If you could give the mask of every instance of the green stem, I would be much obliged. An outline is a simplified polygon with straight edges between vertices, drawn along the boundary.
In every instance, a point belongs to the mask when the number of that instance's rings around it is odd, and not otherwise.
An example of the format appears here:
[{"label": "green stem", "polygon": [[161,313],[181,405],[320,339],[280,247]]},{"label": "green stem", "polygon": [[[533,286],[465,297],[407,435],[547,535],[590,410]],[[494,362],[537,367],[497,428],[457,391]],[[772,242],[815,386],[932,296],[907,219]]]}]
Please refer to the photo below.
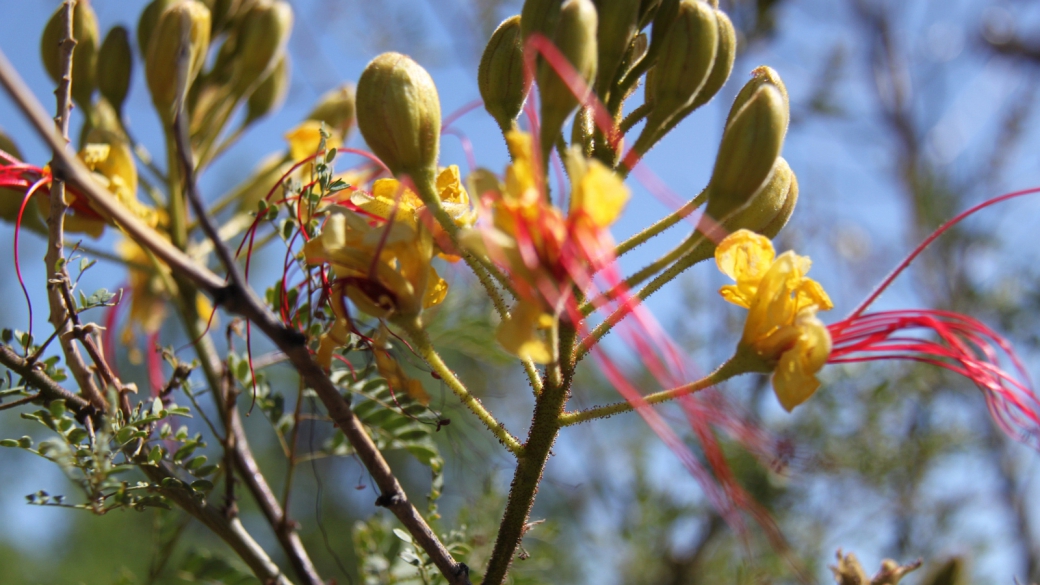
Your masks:
[{"label": "green stem", "polygon": [[402,328],[412,341],[414,348],[423,359],[431,366],[441,379],[456,395],[465,406],[486,426],[505,447],[517,457],[521,457],[524,452],[524,448],[516,438],[485,408],[477,398],[470,393],[450,368],[446,365],[433,347],[428,335],[417,318],[411,321],[401,320],[393,322]]},{"label": "green stem", "polygon": [[700,192],[697,196],[672,213],[619,244],[614,251],[615,257],[620,257],[630,251],[662,233],[690,215],[707,201],[708,195],[706,188]]},{"label": "green stem", "polygon": [[686,270],[701,261],[710,258],[714,252],[714,245],[702,235],[698,233],[691,238],[696,238],[696,242],[689,246],[689,252],[673,265],[642,288],[605,320],[594,328],[592,332],[581,341],[575,353],[577,362],[583,359],[594,345],[600,341],[616,324],[626,317],[641,303],[645,301],[648,297],[673,280]]},{"label": "green stem", "polygon": [[504,514],[482,585],[501,585],[505,579],[511,561],[527,527],[527,522],[544,469],[560,427],[559,422],[568,396],[573,374],[571,355],[576,328],[567,323],[560,323],[558,343],[561,353],[555,367],[563,374],[554,384],[552,376],[548,376],[543,392],[537,397],[528,438],[517,465]]},{"label": "green stem", "polygon": [[[648,395],[643,398],[644,402],[649,405],[665,402],[714,386],[729,379],[750,371],[744,360],[735,355],[720,366],[711,374],[699,380],[680,386]],[[637,407],[626,400],[608,405],[595,407],[578,412],[569,412],[560,416],[559,421],[560,426],[564,427],[602,418],[607,418],[616,414],[632,411]]]}]

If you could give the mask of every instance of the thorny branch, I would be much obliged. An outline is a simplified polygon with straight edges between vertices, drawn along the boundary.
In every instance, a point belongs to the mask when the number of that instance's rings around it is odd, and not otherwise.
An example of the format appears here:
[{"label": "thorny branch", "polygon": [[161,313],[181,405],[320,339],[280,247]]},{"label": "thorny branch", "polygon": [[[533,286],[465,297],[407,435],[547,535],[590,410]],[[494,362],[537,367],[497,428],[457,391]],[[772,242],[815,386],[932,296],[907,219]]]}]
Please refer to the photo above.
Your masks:
[{"label": "thorny branch", "polygon": [[[67,207],[65,199],[65,182],[56,171],[55,177],[50,188],[48,226],[48,244],[45,258],[51,323],[54,327],[64,354],[67,366],[87,399],[101,410],[106,407],[103,395],[96,385],[90,370],[72,339],[68,334],[78,322],[74,305],[66,305],[60,288],[69,286],[70,279],[64,263],[63,237],[64,217]],[[52,145],[55,160],[68,142],[69,116],[72,106],[71,98],[72,66],[76,41],[73,37],[73,11],[77,0],[70,0],[65,3],[63,13],[64,35],[60,46],[53,49],[60,51],[60,81],[56,91],[57,111],[54,122],[62,138],[58,145]]]}]

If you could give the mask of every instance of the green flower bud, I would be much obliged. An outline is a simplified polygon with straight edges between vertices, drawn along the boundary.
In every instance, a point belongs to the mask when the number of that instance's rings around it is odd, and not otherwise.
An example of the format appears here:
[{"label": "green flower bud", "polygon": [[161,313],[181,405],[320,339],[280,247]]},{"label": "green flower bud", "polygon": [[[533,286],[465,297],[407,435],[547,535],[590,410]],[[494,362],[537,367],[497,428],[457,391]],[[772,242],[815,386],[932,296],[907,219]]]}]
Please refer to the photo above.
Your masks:
[{"label": "green flower bud", "polygon": [[345,84],[327,92],[321,96],[315,106],[306,119],[323,122],[329,129],[339,133],[341,141],[345,142],[355,122],[355,90],[353,84]]},{"label": "green flower bud", "polygon": [[798,197],[798,185],[796,177],[784,158],[777,159],[768,182],[753,196],[746,206],[732,213],[730,218],[724,220],[724,225],[727,231],[732,232],[741,229],[748,229],[773,239],[786,224],[793,213]]},{"label": "green flower bud", "polygon": [[531,35],[536,32],[551,40],[555,37],[555,33],[558,23],[563,0],[525,0],[521,13],[521,41],[526,42]]},{"label": "green flower bud", "polygon": [[[90,107],[96,84],[95,71],[99,41],[99,33],[96,15],[87,0],[79,0],[73,11],[73,36],[76,42],[72,63],[72,96],[76,103],[87,111]],[[62,5],[52,16],[45,26],[41,39],[41,57],[48,74],[55,83],[60,83],[61,42],[64,38],[65,30],[64,15],[65,9]]]},{"label": "green flower bud", "polygon": [[121,110],[129,89],[133,62],[133,56],[127,29],[121,26],[116,26],[109,31],[102,44],[99,52],[96,75],[98,87],[101,94],[117,111]]},{"label": "green flower bud", "polygon": [[523,49],[521,38],[521,17],[517,15],[509,18],[502,22],[493,34],[483,52],[478,71],[478,85],[485,109],[494,117],[504,133],[511,128],[522,108],[529,89],[525,82]]},{"label": "green flower bud", "polygon": [[686,112],[682,113],[682,117],[710,101],[722,87],[731,75],[735,59],[737,43],[734,26],[724,12],[716,10],[715,15],[718,26],[718,41],[715,60],[708,77],[701,88],[694,97]]},{"label": "green flower bud", "polygon": [[713,9],[701,0],[681,0],[675,19],[669,27],[658,52],[652,86],[648,83],[647,90],[651,97],[652,109],[648,117],[647,128],[661,128],[675,115],[691,104],[709,77],[717,54],[719,26]]},{"label": "green flower bud", "polygon": [[292,28],[293,20],[292,8],[287,2],[279,0],[259,0],[243,15],[242,20],[237,28],[236,57],[234,63],[235,72],[232,92],[239,96],[246,95],[268,75],[278,63],[285,52]]},{"label": "green flower bud", "polygon": [[95,102],[94,106],[90,111],[81,129],[79,139],[79,144],[84,145],[88,142],[87,136],[94,130],[100,130],[121,136],[123,140],[127,140],[122,124],[120,120],[120,115],[106,98],[103,96]]},{"label": "green flower bud", "polygon": [[724,131],[709,187],[709,198],[706,212],[711,218],[722,220],[732,212],[744,206],[766,182],[771,174],[782,147],[788,116],[788,110],[780,91],[773,84],[762,84],[746,103],[730,116],[731,120]]},{"label": "green flower bud", "polygon": [[[164,121],[170,122],[204,64],[209,44],[209,36],[211,25],[209,11],[203,3],[193,0],[186,0],[170,6],[160,17],[155,27],[145,62],[146,76],[153,102]],[[182,53],[187,55],[187,63],[179,63]]]},{"label": "green flower bud", "polygon": [[367,65],[358,82],[356,99],[357,105],[358,126],[366,142],[376,156],[382,160],[395,175],[405,174],[420,175],[416,180],[425,179],[433,180],[437,164],[441,123],[441,110],[436,86],[427,71],[410,58],[398,53],[389,52],[378,56]]},{"label": "green flower bud", "polygon": [[160,17],[167,9],[180,0],[153,0],[143,10],[139,19],[136,33],[139,51],[142,56],[147,57],[149,50],[150,41]]},{"label": "green flower bud", "polygon": [[751,72],[751,79],[744,85],[735,98],[726,122],[726,127],[730,125],[735,115],[753,96],[762,85],[769,85],[774,87],[781,93],[784,105],[785,118],[784,125],[785,133],[789,122],[789,97],[785,86],[778,73],[768,66],[759,66]]},{"label": "green flower bud", "polygon": [[613,82],[617,77],[618,68],[624,59],[633,39],[638,32],[637,21],[639,16],[640,0],[595,0],[599,22],[597,30],[598,64],[596,87],[597,94],[602,97],[606,96]]},{"label": "green flower bud", "polygon": [[[633,38],[622,62],[619,67],[619,71],[615,78],[621,78],[629,74],[633,66],[645,56],[648,50],[649,41],[646,33],[640,33]],[[622,98],[622,101],[627,100],[636,90],[639,84],[631,84],[626,93]],[[648,84],[648,81],[643,82]]]},{"label": "green flower bud", "polygon": [[247,102],[247,113],[245,123],[248,124],[278,109],[283,103],[289,88],[290,80],[289,56],[286,52],[281,58],[274,68],[251,94]]},{"label": "green flower bud", "polygon": [[[553,40],[556,46],[586,84],[591,84],[595,76],[597,63],[597,50],[596,33],[598,20],[595,7],[590,0],[566,0],[560,10],[559,21]],[[559,74],[544,60],[539,66],[538,78],[541,106],[541,143],[544,160],[554,144],[566,119],[586,96],[575,96]]]}]

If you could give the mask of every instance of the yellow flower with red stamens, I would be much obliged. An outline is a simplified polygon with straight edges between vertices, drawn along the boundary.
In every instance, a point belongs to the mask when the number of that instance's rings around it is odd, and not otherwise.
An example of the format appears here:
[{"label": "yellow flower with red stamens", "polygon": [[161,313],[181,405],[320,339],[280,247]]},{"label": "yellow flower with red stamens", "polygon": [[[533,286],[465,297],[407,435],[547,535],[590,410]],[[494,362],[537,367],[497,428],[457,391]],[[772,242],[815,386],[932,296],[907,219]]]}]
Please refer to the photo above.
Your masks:
[{"label": "yellow flower with red stamens", "polygon": [[551,327],[571,296],[574,286],[585,287],[601,263],[609,261],[613,243],[607,228],[618,218],[630,195],[628,189],[617,175],[596,160],[587,159],[577,151],[568,152],[565,156],[571,181],[570,208],[566,214],[548,200],[530,134],[512,130],[506,137],[513,162],[506,170],[504,184],[482,195],[490,201],[491,223],[478,230],[466,230],[461,236],[462,243],[479,255],[486,255],[509,273],[519,299],[499,328],[497,338],[508,351],[522,358],[545,364],[553,359],[552,349],[542,332]]},{"label": "yellow flower with red stamens", "polygon": [[777,257],[768,238],[747,230],[738,230],[718,244],[715,255],[718,268],[737,283],[722,287],[720,293],[726,300],[749,310],[740,344],[774,367],[772,382],[781,405],[789,411],[809,398],[820,385],[815,375],[826,363],[832,347],[831,338],[826,327],[816,316],[816,311],[833,309],[833,304],[820,284],[805,276],[811,265],[810,258],[789,251]]}]

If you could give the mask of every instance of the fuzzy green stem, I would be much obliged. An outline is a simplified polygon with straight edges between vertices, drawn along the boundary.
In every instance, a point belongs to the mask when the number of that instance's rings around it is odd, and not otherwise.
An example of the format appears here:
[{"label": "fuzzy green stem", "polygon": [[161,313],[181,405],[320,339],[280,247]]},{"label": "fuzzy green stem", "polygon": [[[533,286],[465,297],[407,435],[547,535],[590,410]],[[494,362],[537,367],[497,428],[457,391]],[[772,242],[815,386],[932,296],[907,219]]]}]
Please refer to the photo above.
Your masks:
[{"label": "fuzzy green stem", "polygon": [[555,384],[552,376],[546,375],[547,381],[541,394],[537,397],[528,439],[523,448],[523,453],[518,459],[518,463],[511,486],[506,508],[482,585],[501,585],[505,579],[511,561],[527,527],[527,520],[553,444],[560,428],[559,421],[568,397],[573,374],[571,352],[576,329],[568,323],[561,323],[559,327],[558,344],[561,354],[555,367],[562,373]]},{"label": "fuzzy green stem", "polygon": [[672,213],[617,245],[614,252],[615,257],[620,257],[630,251],[662,233],[690,215],[707,201],[708,195],[706,188],[700,192],[697,196]]},{"label": "fuzzy green stem", "polygon": [[481,403],[479,399],[472,395],[454,373],[444,362],[433,346],[427,333],[417,318],[410,321],[402,319],[393,322],[402,328],[411,340],[415,350],[433,369],[441,379],[456,395],[460,400],[495,436],[508,450],[518,457],[523,455],[524,449],[517,438],[512,435]]},{"label": "fuzzy green stem", "polygon": [[[645,403],[649,405],[657,404],[685,396],[716,385],[729,379],[750,371],[747,361],[740,358],[740,351],[709,375],[699,380],[674,388],[650,394],[644,397]],[[607,418],[616,414],[632,411],[637,407],[626,400],[608,405],[595,407],[578,412],[569,412],[562,415],[559,420],[560,427],[564,427],[598,419]]]},{"label": "fuzzy green stem", "polygon": [[169,203],[168,212],[170,219],[170,229],[171,243],[179,249],[184,250],[187,245],[187,232],[188,216],[187,204],[182,183],[182,170],[173,133],[175,129],[171,127],[166,130],[166,143],[168,164],[169,188]]},{"label": "fuzzy green stem", "polygon": [[690,244],[688,253],[642,288],[626,302],[612,313],[609,317],[593,329],[588,336],[581,340],[575,354],[577,362],[583,359],[594,345],[600,341],[614,326],[630,314],[640,304],[645,301],[648,297],[673,280],[686,270],[701,261],[710,258],[714,252],[714,245],[699,233],[691,237],[695,242]]}]

